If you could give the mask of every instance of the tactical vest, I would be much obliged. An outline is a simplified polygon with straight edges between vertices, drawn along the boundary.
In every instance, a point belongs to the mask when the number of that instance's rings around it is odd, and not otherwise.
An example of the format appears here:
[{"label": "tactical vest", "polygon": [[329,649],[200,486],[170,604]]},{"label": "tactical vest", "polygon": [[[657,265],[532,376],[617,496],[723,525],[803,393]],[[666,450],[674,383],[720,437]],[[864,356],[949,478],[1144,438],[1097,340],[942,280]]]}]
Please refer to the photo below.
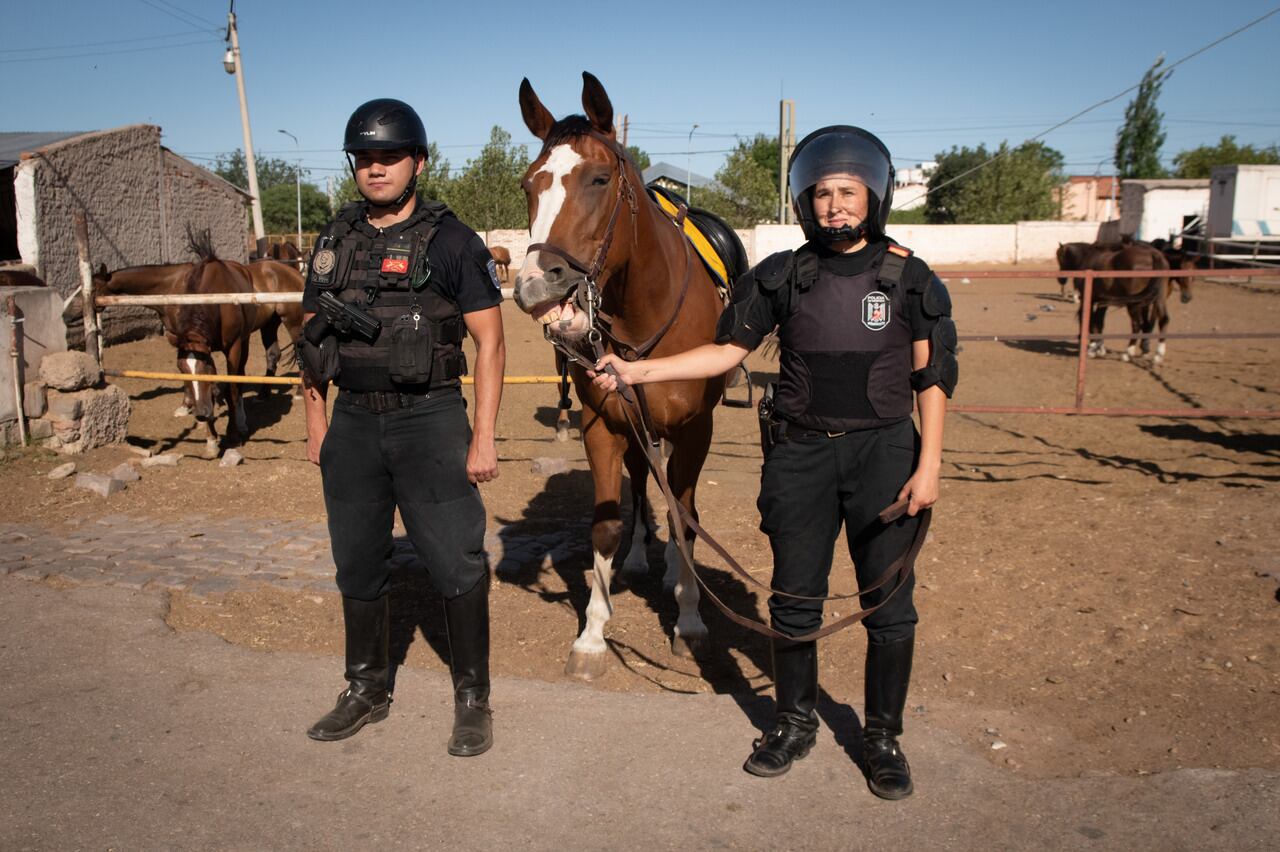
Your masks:
[{"label": "tactical vest", "polygon": [[906,305],[907,296],[900,282],[908,251],[891,245],[880,262],[867,271],[847,277],[822,269],[808,248],[796,252],[790,284],[788,319],[780,326],[780,373],[774,410],[783,418],[805,428],[843,432],[889,425],[912,415],[912,329]]},{"label": "tactical vest", "polygon": [[[340,212],[329,233],[318,243],[311,267],[312,280],[318,288],[327,289],[379,321],[382,327],[373,343],[346,334],[339,338],[337,386],[348,390],[418,392],[459,385],[458,379],[468,371],[461,345],[466,328],[459,307],[428,284],[432,274],[440,274],[428,261],[428,247],[442,218],[454,215],[442,204],[419,200],[412,218],[389,234],[367,223],[362,205],[352,205]],[[393,376],[402,375],[407,345],[415,344],[429,368],[419,364],[416,382],[397,381]]]}]

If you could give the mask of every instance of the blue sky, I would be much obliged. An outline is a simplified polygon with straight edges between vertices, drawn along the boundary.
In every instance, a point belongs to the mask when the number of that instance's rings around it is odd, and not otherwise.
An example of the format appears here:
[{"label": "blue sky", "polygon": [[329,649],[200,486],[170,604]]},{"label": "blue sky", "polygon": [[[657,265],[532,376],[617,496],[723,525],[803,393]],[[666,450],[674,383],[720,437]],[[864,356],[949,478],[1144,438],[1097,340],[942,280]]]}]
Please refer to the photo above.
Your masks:
[{"label": "blue sky", "polygon": [[[683,168],[690,148],[693,171],[712,176],[737,137],[776,132],[779,97],[796,100],[798,135],[828,123],[857,123],[882,135],[902,168],[955,145],[1015,143],[1136,82],[1158,55],[1175,60],[1276,7],[1274,2],[1222,2],[1210,7],[1182,0],[1054,3],[622,2],[347,3],[242,1],[236,4],[255,148],[276,157],[295,158],[295,146],[278,128],[299,136],[302,161],[318,184],[341,167],[341,133],[351,109],[370,97],[400,97],[418,108],[432,137],[456,169],[477,153],[495,123],[536,149],[520,117],[516,90],[525,75],[555,115],[580,110],[581,70],[590,70],[603,80],[619,116],[631,116],[630,142]],[[162,126],[166,146],[197,161],[243,146],[234,79],[222,70],[226,0],[46,0],[38,4],[8,5],[0,38],[0,131],[91,130],[147,121]],[[1231,132],[1242,142],[1273,144],[1280,140],[1280,14],[1177,68],[1160,97],[1168,134],[1164,157]],[[1106,173],[1127,96],[1050,135],[1046,141],[1064,153],[1071,174]]]}]

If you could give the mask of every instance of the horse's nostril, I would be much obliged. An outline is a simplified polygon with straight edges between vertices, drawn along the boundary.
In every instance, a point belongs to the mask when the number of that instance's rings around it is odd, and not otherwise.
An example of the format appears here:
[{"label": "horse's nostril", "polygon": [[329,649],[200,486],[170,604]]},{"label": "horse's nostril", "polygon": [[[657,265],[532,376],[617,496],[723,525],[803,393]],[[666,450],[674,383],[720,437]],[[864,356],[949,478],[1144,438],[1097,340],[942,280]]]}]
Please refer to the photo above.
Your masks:
[{"label": "horse's nostril", "polygon": [[548,283],[558,283],[565,278],[566,271],[564,266],[556,265],[545,271],[543,276]]}]

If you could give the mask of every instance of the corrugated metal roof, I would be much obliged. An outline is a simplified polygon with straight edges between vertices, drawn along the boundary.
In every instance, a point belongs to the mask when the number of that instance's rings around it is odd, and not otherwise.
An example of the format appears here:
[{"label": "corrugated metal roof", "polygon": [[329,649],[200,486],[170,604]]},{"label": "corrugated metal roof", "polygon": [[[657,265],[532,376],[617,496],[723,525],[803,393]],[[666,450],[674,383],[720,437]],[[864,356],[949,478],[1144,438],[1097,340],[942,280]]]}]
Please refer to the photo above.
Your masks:
[{"label": "corrugated metal roof", "polygon": [[695,173],[689,173],[685,168],[675,166],[666,162],[658,162],[645,169],[641,175],[646,184],[661,176],[676,182],[689,184],[698,188],[706,187],[715,184],[714,180]]},{"label": "corrugated metal roof", "polygon": [[76,131],[72,132],[0,132],[0,168],[7,168],[18,162],[22,153],[36,150],[51,144],[82,135],[88,131]]}]

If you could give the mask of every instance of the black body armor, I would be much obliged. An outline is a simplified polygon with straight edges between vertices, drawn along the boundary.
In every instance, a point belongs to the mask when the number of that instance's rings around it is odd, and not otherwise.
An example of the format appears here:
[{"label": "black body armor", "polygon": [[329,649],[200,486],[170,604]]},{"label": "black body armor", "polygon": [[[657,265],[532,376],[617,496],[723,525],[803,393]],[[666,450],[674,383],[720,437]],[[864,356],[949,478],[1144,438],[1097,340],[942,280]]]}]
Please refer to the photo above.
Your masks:
[{"label": "black body armor", "polygon": [[461,345],[466,329],[459,306],[428,285],[432,270],[427,251],[441,218],[454,215],[442,204],[421,200],[405,226],[386,234],[368,223],[362,215],[362,204],[351,205],[340,212],[328,234],[318,242],[311,266],[311,279],[317,288],[330,291],[378,321],[381,327],[372,342],[354,335],[339,335],[337,386],[356,391],[390,391],[417,393],[460,384],[457,379],[468,371]]}]

